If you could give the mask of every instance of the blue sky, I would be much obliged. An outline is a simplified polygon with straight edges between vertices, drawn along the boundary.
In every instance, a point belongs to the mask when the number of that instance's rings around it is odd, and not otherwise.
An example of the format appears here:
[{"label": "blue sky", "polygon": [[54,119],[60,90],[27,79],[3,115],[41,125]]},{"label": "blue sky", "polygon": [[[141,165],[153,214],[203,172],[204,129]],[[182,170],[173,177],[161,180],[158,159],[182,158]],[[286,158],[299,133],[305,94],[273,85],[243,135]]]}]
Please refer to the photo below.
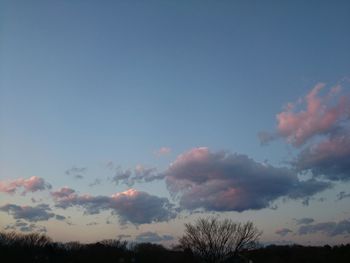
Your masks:
[{"label": "blue sky", "polygon": [[[335,168],[330,172],[311,158],[322,150],[323,141],[333,145],[344,139],[344,149],[348,145],[349,105],[346,100],[334,120],[322,126],[327,115],[300,117],[297,113],[307,109],[307,97],[318,83],[326,83],[316,98],[323,98],[320,109],[327,111],[349,94],[350,44],[350,5],[345,1],[268,1],[264,3],[257,1],[102,1],[1,1],[0,8],[0,127],[0,205],[1,228],[20,230],[16,224],[24,222],[46,227],[48,235],[60,240],[92,241],[124,234],[134,238],[143,233],[150,232],[177,237],[183,228],[183,223],[196,219],[199,210],[244,221],[252,220],[264,231],[263,242],[279,241],[337,243],[349,241],[350,226],[338,235],[324,228],[318,224],[346,222],[350,219],[347,196],[337,201],[340,191],[346,196],[350,177],[345,158],[350,157],[346,150],[328,159]],[[182,193],[171,190],[173,186],[184,183],[181,174],[199,163],[218,167],[219,178],[205,177],[206,187],[214,180],[237,177],[236,160],[238,155],[248,156],[254,163],[244,162],[248,165],[267,165],[274,169],[283,167],[299,178],[293,184],[310,177],[333,185],[293,199],[294,189],[279,190],[266,188],[262,194],[267,203],[257,205],[258,195],[245,194],[250,198],[237,205],[214,207],[206,203],[191,207]],[[125,192],[131,188],[156,198],[164,198],[181,212],[175,215],[121,223],[123,200],[113,199],[113,207],[93,213],[86,208],[93,203],[80,203],[82,193],[93,197]],[[51,213],[65,216],[64,220],[49,219],[32,221],[18,215],[8,204],[34,207],[48,203]],[[297,123],[308,136],[298,147],[292,142],[300,131],[290,127],[284,132],[277,117],[288,102],[294,103]],[[65,186],[76,191],[75,201],[62,209],[62,199],[55,199],[52,193]],[[300,234],[296,219],[314,218],[309,234]],[[27,179],[33,177],[42,179],[52,187],[33,187]],[[126,176],[128,170],[136,176],[135,185],[122,180],[116,185],[116,178]],[[258,134],[263,131],[275,138],[267,145],[261,145]],[[325,99],[337,85],[341,87],[331,103]],[[243,167],[237,174],[250,178],[250,172]],[[284,228],[294,231],[281,236],[275,232]],[[188,172],[191,187],[203,187],[190,180],[195,175]],[[142,183],[137,177],[149,178],[154,175],[159,177]],[[254,174],[249,182],[253,185],[262,183],[257,179]],[[274,184],[269,175],[277,170],[267,170],[269,186]],[[198,152],[204,155],[203,160],[192,159]],[[156,154],[162,148],[167,148],[166,154]],[[252,191],[250,185],[243,185],[244,191]],[[304,128],[309,120],[314,129]],[[9,193],[9,185],[15,186],[15,192]],[[89,187],[97,179],[100,184]],[[344,129],[340,135],[333,130]],[[217,202],[223,199],[213,196]],[[172,194],[180,195],[174,200]]]}]

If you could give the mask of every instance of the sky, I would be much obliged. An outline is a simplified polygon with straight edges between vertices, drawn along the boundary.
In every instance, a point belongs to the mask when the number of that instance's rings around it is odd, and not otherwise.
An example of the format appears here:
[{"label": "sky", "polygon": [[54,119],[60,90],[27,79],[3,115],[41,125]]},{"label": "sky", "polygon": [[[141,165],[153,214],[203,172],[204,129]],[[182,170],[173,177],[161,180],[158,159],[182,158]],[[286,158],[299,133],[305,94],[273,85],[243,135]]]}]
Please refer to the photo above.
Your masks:
[{"label": "sky", "polygon": [[185,223],[193,223],[199,217],[215,216],[241,222],[252,221],[263,232],[261,243],[318,245],[349,243],[350,239],[350,34],[350,1],[159,1],[13,1],[1,0],[0,5],[0,231],[43,232],[57,241],[93,242],[104,239],[119,238],[132,241],[174,244],[183,233]]}]

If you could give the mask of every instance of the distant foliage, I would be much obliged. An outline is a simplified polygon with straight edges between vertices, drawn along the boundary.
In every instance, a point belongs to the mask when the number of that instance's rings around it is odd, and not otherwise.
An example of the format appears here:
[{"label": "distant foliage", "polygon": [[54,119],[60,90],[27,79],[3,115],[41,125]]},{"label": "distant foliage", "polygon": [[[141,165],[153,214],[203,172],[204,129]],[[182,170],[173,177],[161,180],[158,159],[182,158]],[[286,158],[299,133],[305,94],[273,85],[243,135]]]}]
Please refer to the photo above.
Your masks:
[{"label": "distant foliage", "polygon": [[183,248],[189,249],[204,262],[211,263],[220,263],[230,259],[236,259],[244,249],[245,250],[255,248],[259,239],[261,232],[254,226],[252,222],[248,222],[243,224],[228,219],[222,220],[213,217],[211,218],[199,218],[195,224],[185,224],[185,235],[180,239],[180,243]]},{"label": "distant foliage", "polygon": [[[203,263],[202,259],[197,257],[192,249],[177,246],[173,249],[168,249],[159,244],[143,243],[139,243],[129,244],[125,241],[111,239],[89,244],[83,244],[76,242],[60,243],[54,242],[47,236],[35,233],[31,234],[21,234],[13,232],[0,232],[0,262],[9,263],[63,263],[93,263],[91,262],[101,263]],[[225,262],[248,262],[251,260],[256,263],[327,263],[331,262],[344,263],[350,263],[350,244],[338,246],[308,247],[295,245],[291,246],[273,246],[263,247],[251,250],[241,249],[241,256],[238,260],[230,258]],[[249,225],[241,224],[239,229],[245,233],[250,229]],[[221,225],[216,231],[223,230]],[[253,248],[250,246],[245,246],[241,245],[240,247]],[[221,235],[216,237],[221,240]],[[241,259],[250,259],[246,261]]]},{"label": "distant foliage", "polygon": [[8,246],[29,247],[37,247],[35,248],[45,247],[51,244],[53,242],[50,238],[45,235],[37,233],[24,234],[20,234],[15,232],[9,232],[7,233],[3,232],[1,233],[0,234],[0,244],[3,246]]}]

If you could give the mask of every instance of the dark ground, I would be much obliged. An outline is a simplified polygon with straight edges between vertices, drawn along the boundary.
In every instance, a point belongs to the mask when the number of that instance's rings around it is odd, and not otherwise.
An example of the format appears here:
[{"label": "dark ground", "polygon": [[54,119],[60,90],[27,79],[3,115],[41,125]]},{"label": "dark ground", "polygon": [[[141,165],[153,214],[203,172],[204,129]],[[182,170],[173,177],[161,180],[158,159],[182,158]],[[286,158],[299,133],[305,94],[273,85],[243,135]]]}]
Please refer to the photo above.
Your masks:
[{"label": "dark ground", "polygon": [[[183,263],[192,262],[199,262],[192,254],[190,250],[172,249],[167,249],[160,245],[147,243],[135,244],[128,244],[127,242],[118,240],[106,240],[92,244],[81,244],[76,242],[64,243],[60,243],[52,242],[48,237],[36,234],[22,235],[14,233],[6,234],[0,232],[0,262],[44,262],[63,262],[68,263],[72,262],[87,263],[91,262],[106,263],[111,262],[115,263],[140,262],[165,263],[179,262]],[[259,262],[280,263],[321,263],[325,262],[346,263],[350,263],[350,244],[345,245],[316,247],[295,245],[287,246],[280,246],[272,245],[249,251],[244,251],[243,256],[255,263]]]}]

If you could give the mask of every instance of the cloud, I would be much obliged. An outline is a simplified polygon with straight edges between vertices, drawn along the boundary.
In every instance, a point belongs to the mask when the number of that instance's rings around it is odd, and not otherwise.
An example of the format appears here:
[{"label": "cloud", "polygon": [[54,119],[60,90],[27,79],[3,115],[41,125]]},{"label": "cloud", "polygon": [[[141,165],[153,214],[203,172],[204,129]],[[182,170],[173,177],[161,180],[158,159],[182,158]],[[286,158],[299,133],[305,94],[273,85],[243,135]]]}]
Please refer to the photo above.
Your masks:
[{"label": "cloud", "polygon": [[350,179],[350,139],[350,94],[342,91],[343,87],[339,85],[333,87],[326,92],[322,92],[325,88],[325,84],[319,83],[303,98],[294,103],[288,103],[284,110],[277,115],[277,130],[272,133],[261,132],[258,136],[263,144],[280,137],[285,138],[287,142],[298,148],[304,146],[298,154],[296,158],[290,163],[297,172],[309,172],[315,177],[339,181],[339,180],[346,181]]},{"label": "cloud", "polygon": [[91,222],[86,224],[88,226],[94,226],[99,224],[96,222]]},{"label": "cloud", "polygon": [[153,167],[148,168],[142,165],[137,165],[133,170],[129,169],[127,170],[123,170],[119,168],[117,170],[116,174],[112,179],[112,181],[118,185],[120,183],[126,184],[130,187],[134,185],[135,183],[146,182],[150,182],[156,180],[162,179],[163,177],[164,176],[159,173],[158,173],[157,169]]},{"label": "cloud", "polygon": [[95,182],[90,183],[89,186],[91,187],[101,184],[102,181],[100,181],[102,180],[97,178],[93,181]]},{"label": "cloud", "polygon": [[51,195],[56,199],[63,199],[68,197],[72,195],[73,194],[75,194],[75,190],[65,186],[66,187],[63,187],[56,191],[51,192]]},{"label": "cloud", "polygon": [[297,225],[299,225],[310,224],[314,222],[314,219],[312,218],[303,218],[299,219],[295,219]]},{"label": "cloud", "polygon": [[348,220],[342,220],[344,221],[336,222],[326,222],[314,224],[304,225],[300,227],[298,231],[300,235],[312,234],[317,233],[323,233],[329,236],[343,235],[350,234],[350,221]]},{"label": "cloud", "polygon": [[330,187],[330,183],[313,180],[300,181],[295,173],[289,169],[285,168],[277,168],[270,165],[257,162],[245,155],[228,153],[223,151],[214,153],[209,151],[209,149],[204,147],[198,147],[179,155],[163,174],[166,180],[167,186],[170,192],[174,197],[178,197],[181,208],[189,210],[202,209],[209,211],[242,211],[250,209],[262,209],[270,206],[272,202],[281,197],[298,198],[305,198]]},{"label": "cloud", "polygon": [[350,179],[350,129],[342,129],[332,133],[330,137],[312,145],[301,151],[297,157],[292,163],[298,171],[310,171],[314,176],[323,177],[332,180],[341,180],[345,181]]},{"label": "cloud", "polygon": [[56,220],[63,221],[67,218],[66,217],[61,215],[55,215]]},{"label": "cloud", "polygon": [[46,227],[37,225],[33,223],[29,223],[18,220],[15,220],[17,221],[13,224],[6,225],[4,228],[4,230],[14,230],[24,232],[47,232],[47,231]]},{"label": "cloud", "polygon": [[87,169],[86,167],[77,167],[75,166],[71,167],[72,168],[66,170],[65,173],[67,175],[73,176],[74,178],[79,179],[83,179],[84,177],[83,173],[84,174],[86,173]]},{"label": "cloud", "polygon": [[171,153],[171,148],[167,147],[162,147],[156,151],[155,154],[157,157],[168,155]]},{"label": "cloud", "polygon": [[81,195],[77,194],[74,190],[67,187],[65,187],[51,193],[56,203],[56,207],[65,208],[77,206],[84,208],[86,214],[97,214],[104,210],[110,210],[118,215],[121,224],[132,223],[136,225],[163,221],[167,221],[175,217],[176,215],[173,211],[173,205],[166,198],[162,198],[148,194],[148,193],[132,189],[122,192],[113,194],[112,196],[101,196]]},{"label": "cloud", "polygon": [[342,191],[338,193],[337,197],[337,201],[347,198],[350,198],[350,193],[346,193],[345,191]]},{"label": "cloud", "polygon": [[283,228],[275,231],[276,234],[281,236],[282,237],[283,237],[290,233],[293,233],[293,231],[287,228]]},{"label": "cloud", "polygon": [[288,103],[284,110],[276,115],[277,123],[277,131],[271,134],[267,133],[260,133],[259,136],[262,143],[266,143],[276,138],[281,137],[286,138],[288,142],[297,147],[301,146],[314,137],[318,135],[326,135],[334,129],[350,119],[350,108],[349,97],[341,95],[340,96],[341,86],[336,86],[330,89],[328,93],[322,96],[320,92],[326,85],[322,83],[318,83],[306,96],[295,103]]},{"label": "cloud", "polygon": [[157,243],[167,241],[174,240],[174,237],[170,235],[162,235],[162,236],[157,233],[153,232],[144,232],[136,236],[135,240],[136,242],[145,243]]},{"label": "cloud", "polygon": [[34,207],[30,206],[19,206],[15,204],[7,204],[5,205],[0,207],[0,211],[8,212],[9,214],[13,216],[14,219],[21,219],[32,222],[42,221],[46,221],[55,216],[55,214],[51,212],[51,211],[50,207],[46,204],[40,204]]},{"label": "cloud", "polygon": [[36,176],[33,176],[27,179],[19,178],[14,180],[4,181],[0,181],[0,192],[2,192],[10,194],[14,194],[18,189],[18,188],[22,188],[23,190],[22,194],[27,194],[25,193],[31,192],[42,191],[47,189],[51,189],[51,185],[47,183],[44,179]]}]

